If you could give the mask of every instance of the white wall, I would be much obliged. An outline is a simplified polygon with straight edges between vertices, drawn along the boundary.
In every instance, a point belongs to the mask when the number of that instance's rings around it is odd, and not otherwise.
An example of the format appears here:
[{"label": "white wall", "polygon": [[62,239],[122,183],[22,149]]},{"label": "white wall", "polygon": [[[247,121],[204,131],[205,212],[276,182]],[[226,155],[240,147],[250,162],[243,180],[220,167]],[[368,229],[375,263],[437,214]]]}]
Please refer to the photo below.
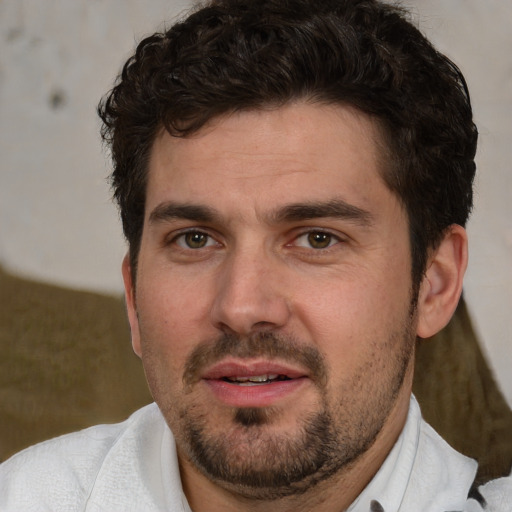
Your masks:
[{"label": "white wall", "polygon": [[[0,263],[19,274],[75,287],[118,293],[121,289],[119,266],[125,249],[116,212],[110,201],[107,183],[108,165],[100,143],[95,107],[100,97],[111,86],[114,76],[141,36],[158,28],[192,3],[186,0],[0,0]],[[468,79],[481,136],[475,212],[470,225],[471,259],[466,288],[466,293],[481,339],[508,399],[512,405],[512,245],[512,106],[512,34],[509,29],[512,18],[512,3],[499,0],[409,0],[421,27],[462,69]]]},{"label": "white wall", "polygon": [[0,233],[0,262],[17,273],[71,286],[119,293],[121,286],[119,267],[124,248],[116,212],[110,200],[110,193],[106,181],[108,162],[100,144],[99,123],[95,110],[100,97],[109,90],[123,62],[130,54],[136,41],[191,4],[186,0],[0,0]]}]

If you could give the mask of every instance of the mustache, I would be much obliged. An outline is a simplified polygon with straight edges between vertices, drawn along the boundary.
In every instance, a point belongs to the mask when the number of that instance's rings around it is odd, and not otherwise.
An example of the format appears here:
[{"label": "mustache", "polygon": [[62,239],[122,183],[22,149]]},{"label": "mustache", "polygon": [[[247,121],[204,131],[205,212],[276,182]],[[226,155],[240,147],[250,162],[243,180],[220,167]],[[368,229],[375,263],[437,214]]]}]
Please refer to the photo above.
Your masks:
[{"label": "mustache", "polygon": [[327,368],[323,357],[318,348],[299,343],[291,337],[271,332],[261,332],[247,336],[225,333],[212,342],[205,342],[197,346],[187,359],[184,370],[183,381],[185,385],[189,386],[199,381],[205,368],[229,356],[246,359],[264,356],[270,360],[279,359],[293,363],[298,363],[307,369],[311,377],[321,386],[325,386],[327,379]]}]

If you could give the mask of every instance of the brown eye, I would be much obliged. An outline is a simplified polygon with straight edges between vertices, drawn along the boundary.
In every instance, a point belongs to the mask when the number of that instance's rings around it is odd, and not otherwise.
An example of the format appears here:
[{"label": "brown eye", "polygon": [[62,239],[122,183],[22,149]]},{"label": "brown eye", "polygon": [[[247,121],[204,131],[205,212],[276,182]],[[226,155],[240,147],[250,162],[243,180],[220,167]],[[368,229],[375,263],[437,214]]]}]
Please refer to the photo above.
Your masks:
[{"label": "brown eye", "polygon": [[207,234],[199,231],[191,231],[183,234],[179,236],[175,239],[175,243],[179,246],[185,249],[201,249],[214,244],[214,240]]},{"label": "brown eye", "polygon": [[201,233],[187,233],[185,236],[185,241],[188,247],[195,249],[204,247],[206,245],[207,241],[207,237],[205,234]]},{"label": "brown eye", "polygon": [[322,232],[310,232],[307,236],[307,240],[310,246],[315,249],[324,249],[330,246],[333,240],[333,236],[328,233]]}]

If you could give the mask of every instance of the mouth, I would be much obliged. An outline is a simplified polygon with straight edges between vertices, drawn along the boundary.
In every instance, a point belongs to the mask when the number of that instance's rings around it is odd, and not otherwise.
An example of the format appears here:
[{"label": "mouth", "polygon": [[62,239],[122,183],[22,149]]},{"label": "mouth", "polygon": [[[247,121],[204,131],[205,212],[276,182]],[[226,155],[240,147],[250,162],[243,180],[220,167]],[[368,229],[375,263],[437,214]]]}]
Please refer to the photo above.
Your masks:
[{"label": "mouth", "polygon": [[273,405],[284,400],[293,394],[309,380],[307,372],[289,365],[268,361],[246,361],[228,360],[217,364],[207,370],[201,379],[213,394],[215,398],[226,405],[237,407],[263,407]]}]

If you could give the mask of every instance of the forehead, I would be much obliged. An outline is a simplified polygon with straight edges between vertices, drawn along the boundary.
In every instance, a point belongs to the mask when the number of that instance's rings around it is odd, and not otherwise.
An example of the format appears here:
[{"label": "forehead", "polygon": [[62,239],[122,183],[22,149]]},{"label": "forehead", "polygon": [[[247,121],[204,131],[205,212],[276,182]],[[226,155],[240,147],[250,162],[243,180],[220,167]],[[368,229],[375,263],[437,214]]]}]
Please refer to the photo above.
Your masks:
[{"label": "forehead", "polygon": [[239,112],[216,119],[195,134],[184,138],[174,137],[163,131],[155,140],[150,157],[147,196],[147,216],[158,203],[167,201],[218,204],[225,208],[237,209],[239,214],[246,209],[264,210],[275,206],[282,202],[304,202],[331,199],[335,196],[361,207],[375,200],[375,196],[388,191],[382,178],[384,163],[381,137],[378,124],[368,116],[351,107],[315,104],[300,102],[273,109]]}]

